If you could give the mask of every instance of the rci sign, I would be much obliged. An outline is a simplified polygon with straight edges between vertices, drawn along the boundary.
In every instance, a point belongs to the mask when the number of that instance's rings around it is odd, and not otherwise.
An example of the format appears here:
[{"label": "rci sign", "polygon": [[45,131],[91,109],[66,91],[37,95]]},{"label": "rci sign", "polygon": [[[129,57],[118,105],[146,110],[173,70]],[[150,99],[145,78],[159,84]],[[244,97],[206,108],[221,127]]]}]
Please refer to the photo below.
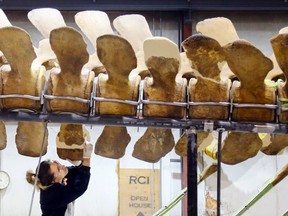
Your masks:
[{"label": "rci sign", "polygon": [[129,184],[149,184],[150,180],[149,182],[149,176],[129,176]]},{"label": "rci sign", "polygon": [[148,169],[120,169],[119,172],[119,216],[151,216],[153,212],[160,208],[160,173],[159,169],[154,170]]}]

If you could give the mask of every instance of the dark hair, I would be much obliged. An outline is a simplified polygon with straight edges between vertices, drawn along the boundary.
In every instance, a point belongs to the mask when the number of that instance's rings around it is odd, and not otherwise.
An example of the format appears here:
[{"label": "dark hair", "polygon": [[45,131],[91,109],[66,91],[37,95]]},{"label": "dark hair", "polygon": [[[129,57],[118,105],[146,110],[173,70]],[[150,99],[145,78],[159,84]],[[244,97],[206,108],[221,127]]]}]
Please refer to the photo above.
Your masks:
[{"label": "dark hair", "polygon": [[[36,184],[38,188],[45,189],[46,187],[51,185],[53,180],[54,180],[54,176],[52,172],[51,174],[50,166],[51,162],[50,160],[45,160],[40,163],[38,175],[37,182]],[[37,168],[35,173],[34,173],[30,171],[27,171],[26,176],[26,180],[31,184],[35,184],[36,176],[37,170]]]}]

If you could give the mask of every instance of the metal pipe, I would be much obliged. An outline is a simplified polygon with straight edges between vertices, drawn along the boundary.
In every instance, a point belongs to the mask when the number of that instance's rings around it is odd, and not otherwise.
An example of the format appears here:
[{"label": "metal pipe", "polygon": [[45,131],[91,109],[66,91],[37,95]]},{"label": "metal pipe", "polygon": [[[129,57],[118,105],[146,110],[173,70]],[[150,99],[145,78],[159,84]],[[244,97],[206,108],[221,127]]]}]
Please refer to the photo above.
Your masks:
[{"label": "metal pipe", "polygon": [[188,200],[188,216],[196,216],[198,211],[197,209],[198,205],[197,179],[198,178],[197,171],[197,137],[196,130],[195,128],[191,128],[186,130],[187,138],[187,188]]},{"label": "metal pipe", "polygon": [[37,181],[39,172],[40,165],[43,153],[45,140],[46,134],[48,123],[49,122],[45,122],[44,127],[44,131],[41,147],[40,154],[37,167],[35,179],[34,186],[31,199],[30,205],[29,212],[28,216],[31,216],[32,211],[32,207],[34,199],[36,188]]},{"label": "metal pipe", "polygon": [[222,134],[224,130],[221,128],[219,129],[218,130],[218,143],[217,160],[218,165],[217,168],[217,216],[220,216],[221,214],[220,209],[221,211],[221,158],[222,140]]}]

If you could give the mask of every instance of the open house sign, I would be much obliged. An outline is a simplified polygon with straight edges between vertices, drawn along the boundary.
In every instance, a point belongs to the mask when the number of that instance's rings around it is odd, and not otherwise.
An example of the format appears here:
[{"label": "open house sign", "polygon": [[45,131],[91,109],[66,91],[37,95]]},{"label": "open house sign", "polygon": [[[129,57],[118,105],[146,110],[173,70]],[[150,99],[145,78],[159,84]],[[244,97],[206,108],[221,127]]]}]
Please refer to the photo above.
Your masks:
[{"label": "open house sign", "polygon": [[120,169],[119,174],[119,216],[150,216],[160,208],[160,173],[159,169],[154,170],[150,169]]}]

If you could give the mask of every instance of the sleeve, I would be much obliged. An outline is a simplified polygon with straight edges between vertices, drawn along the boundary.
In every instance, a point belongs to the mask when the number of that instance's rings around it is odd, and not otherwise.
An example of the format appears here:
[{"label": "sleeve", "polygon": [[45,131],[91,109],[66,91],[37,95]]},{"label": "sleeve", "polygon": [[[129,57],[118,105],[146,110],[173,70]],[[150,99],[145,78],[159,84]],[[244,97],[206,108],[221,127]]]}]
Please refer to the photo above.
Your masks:
[{"label": "sleeve", "polygon": [[68,181],[66,185],[59,184],[58,188],[59,192],[56,199],[58,200],[58,204],[61,205],[65,205],[73,201],[79,197],[87,190],[90,179],[90,167],[83,166],[79,166],[77,167],[71,167],[71,170],[70,169],[69,172],[71,171],[72,173],[73,177],[68,177]]}]

